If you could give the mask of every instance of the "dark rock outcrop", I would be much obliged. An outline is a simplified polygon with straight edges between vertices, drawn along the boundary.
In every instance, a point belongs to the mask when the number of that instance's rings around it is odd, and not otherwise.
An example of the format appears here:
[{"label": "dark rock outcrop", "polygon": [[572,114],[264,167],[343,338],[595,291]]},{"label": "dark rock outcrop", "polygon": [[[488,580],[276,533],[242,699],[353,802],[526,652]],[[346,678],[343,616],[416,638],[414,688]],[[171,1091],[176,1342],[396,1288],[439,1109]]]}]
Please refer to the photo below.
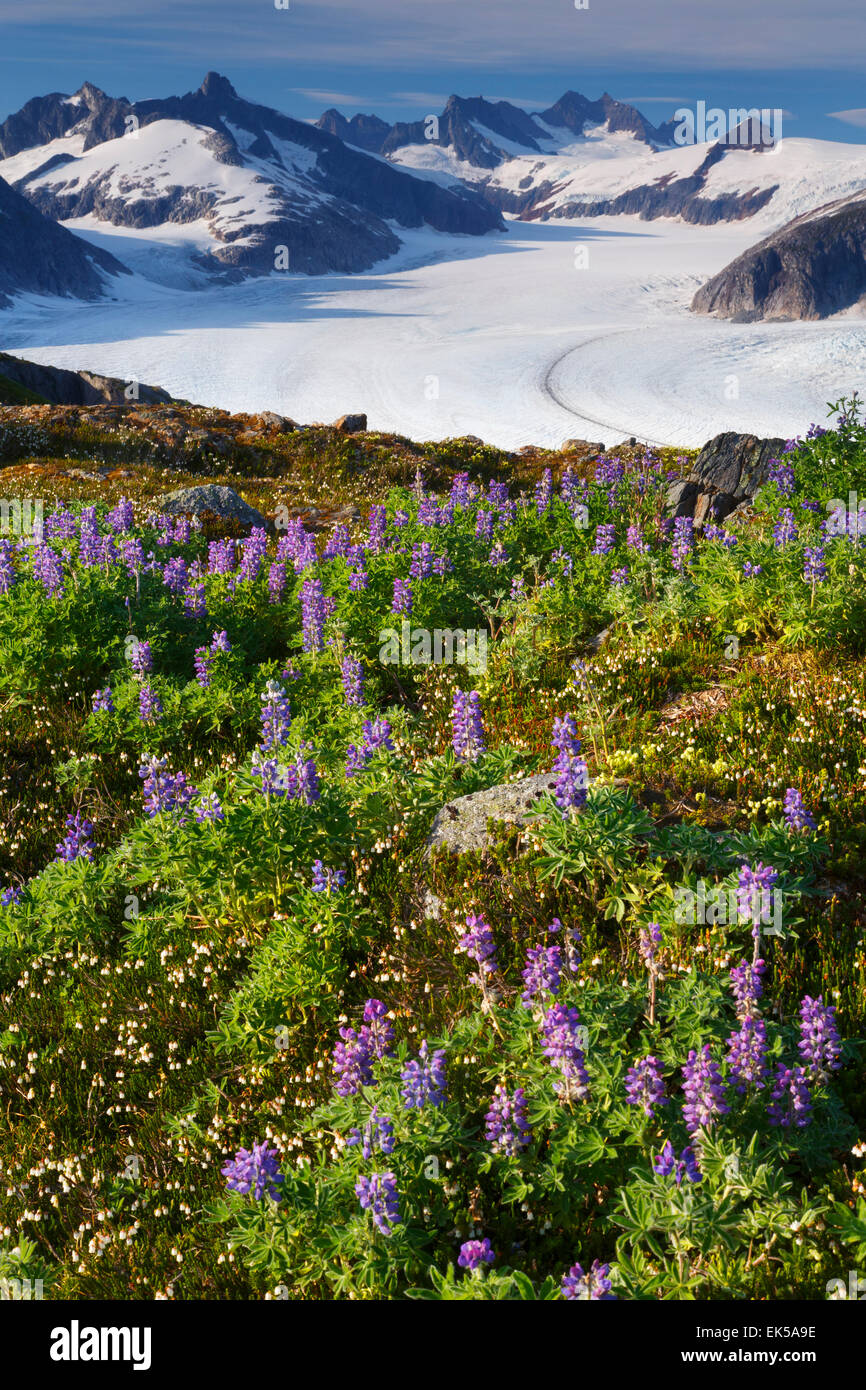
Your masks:
[{"label": "dark rock outcrop", "polygon": [[818,320],[852,306],[866,296],[866,201],[861,194],[855,200],[847,200],[799,217],[740,256],[698,290],[690,306],[695,313],[712,313],[741,322],[761,320]]},{"label": "dark rock outcrop", "polygon": [[668,493],[668,513],[673,516],[691,516],[699,526],[708,521],[721,521],[754,496],[760,486],[766,482],[770,460],[779,457],[787,442],[780,438],[763,439],[749,435],[727,432],[717,436],[704,445],[689,475],[670,486]]}]

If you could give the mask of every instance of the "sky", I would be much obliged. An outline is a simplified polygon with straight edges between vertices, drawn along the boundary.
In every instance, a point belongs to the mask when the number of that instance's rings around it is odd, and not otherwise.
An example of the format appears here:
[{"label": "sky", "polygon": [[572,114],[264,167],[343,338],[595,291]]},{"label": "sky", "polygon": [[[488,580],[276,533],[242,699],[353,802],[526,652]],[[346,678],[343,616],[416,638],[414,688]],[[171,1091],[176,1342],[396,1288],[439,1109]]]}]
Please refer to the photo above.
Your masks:
[{"label": "sky", "polygon": [[207,70],[223,72],[243,96],[308,120],[334,105],[348,114],[373,111],[386,120],[415,120],[439,111],[450,93],[504,100],[542,110],[570,88],[596,99],[604,90],[639,107],[656,125],[684,106],[781,108],[785,113],[784,134],[866,143],[866,76],[861,56],[866,48],[865,0],[583,0],[140,0],[0,0],[0,120],[34,96],[54,91],[73,93],[88,79],[112,95],[134,100],[178,94],[198,88]]}]

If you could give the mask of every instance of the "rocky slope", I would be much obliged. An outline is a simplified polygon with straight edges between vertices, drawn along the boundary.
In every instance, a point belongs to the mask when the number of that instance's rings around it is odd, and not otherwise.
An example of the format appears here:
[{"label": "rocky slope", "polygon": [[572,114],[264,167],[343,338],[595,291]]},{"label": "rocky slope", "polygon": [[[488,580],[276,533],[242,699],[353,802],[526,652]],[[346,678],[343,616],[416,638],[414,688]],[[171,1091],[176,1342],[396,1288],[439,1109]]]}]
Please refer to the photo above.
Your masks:
[{"label": "rocky slope", "polygon": [[859,196],[799,217],[740,256],[698,290],[690,306],[697,313],[711,313],[743,323],[759,320],[818,320],[853,306],[866,295],[866,197]]},{"label": "rocky slope", "polygon": [[14,295],[22,293],[69,296],[85,299],[96,299],[110,291],[113,277],[127,275],[126,269],[108,252],[92,247],[30,205],[24,198],[0,178],[0,308],[8,306]]}]

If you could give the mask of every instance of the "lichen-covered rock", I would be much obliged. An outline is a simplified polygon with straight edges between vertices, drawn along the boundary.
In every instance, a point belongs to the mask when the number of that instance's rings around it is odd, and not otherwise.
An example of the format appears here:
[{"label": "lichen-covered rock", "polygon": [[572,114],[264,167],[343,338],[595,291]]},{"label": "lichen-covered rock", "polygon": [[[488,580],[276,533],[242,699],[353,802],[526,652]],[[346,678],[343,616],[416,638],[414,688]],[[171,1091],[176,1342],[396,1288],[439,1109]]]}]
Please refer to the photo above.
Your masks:
[{"label": "lichen-covered rock", "polygon": [[250,528],[261,527],[269,529],[272,525],[259,511],[251,506],[232,489],[226,486],[207,484],[178,490],[155,499],[155,509],[175,515],[203,516],[207,514],[227,520],[232,520]]},{"label": "lichen-covered rock", "polygon": [[427,852],[444,847],[457,854],[486,848],[490,843],[488,820],[500,821],[515,825],[523,825],[530,814],[537,810],[538,797],[553,790],[556,782],[555,774],[548,772],[466,795],[446,804],[436,815],[427,844]]}]

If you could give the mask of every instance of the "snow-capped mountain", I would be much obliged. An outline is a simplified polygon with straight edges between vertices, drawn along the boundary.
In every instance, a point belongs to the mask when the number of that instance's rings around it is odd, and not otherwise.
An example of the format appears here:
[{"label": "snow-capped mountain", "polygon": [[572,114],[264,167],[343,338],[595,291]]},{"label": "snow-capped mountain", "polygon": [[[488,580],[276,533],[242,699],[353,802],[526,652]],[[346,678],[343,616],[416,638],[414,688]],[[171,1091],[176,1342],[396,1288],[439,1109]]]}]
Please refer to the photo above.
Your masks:
[{"label": "snow-capped mountain", "polygon": [[391,126],[372,115],[346,118],[333,108],[319,119],[319,127],[452,188],[458,181],[510,217],[530,222],[633,214],[645,219],[675,218],[701,225],[753,219],[759,236],[815,208],[866,189],[866,147],[817,140],[776,138],[774,130],[754,117],[731,125],[721,137],[680,144],[684,131],[672,120],[656,128],[634,107],[605,94],[595,102],[571,90],[547,110],[531,113],[508,102],[451,96],[441,116]]},{"label": "snow-capped mountain", "polygon": [[461,184],[448,188],[344,144],[337,136],[240,98],[226,78],[210,72],[198,91],[181,96],[135,103],[109,97],[88,82],[73,97],[56,94],[34,99],[0,126],[0,174],[38,210],[124,257],[148,273],[139,250],[157,243],[183,247],[199,273],[264,274],[281,269],[311,273],[364,270],[400,249],[399,228],[431,227],[437,230],[478,235],[501,227],[499,213]]},{"label": "snow-capped mountain", "polygon": [[391,125],[372,115],[357,115],[348,120],[333,108],[322,115],[317,126],[339,136],[345,142],[413,166],[423,167],[432,147],[447,154],[440,167],[455,171],[455,165],[469,166],[474,170],[494,170],[516,156],[528,153],[552,153],[583,138],[587,132],[628,135],[652,148],[668,146],[674,137],[672,123],[656,129],[632,106],[617,101],[606,93],[594,102],[571,90],[547,110],[532,114],[507,101],[489,102],[482,97],[468,98],[451,95],[442,113],[416,122]]},{"label": "snow-capped mountain", "polygon": [[122,288],[115,278],[128,275],[128,271],[110,253],[88,245],[33,207],[4,180],[0,178],[0,308],[8,307],[13,296],[23,293],[97,299],[110,292],[117,293]]}]

